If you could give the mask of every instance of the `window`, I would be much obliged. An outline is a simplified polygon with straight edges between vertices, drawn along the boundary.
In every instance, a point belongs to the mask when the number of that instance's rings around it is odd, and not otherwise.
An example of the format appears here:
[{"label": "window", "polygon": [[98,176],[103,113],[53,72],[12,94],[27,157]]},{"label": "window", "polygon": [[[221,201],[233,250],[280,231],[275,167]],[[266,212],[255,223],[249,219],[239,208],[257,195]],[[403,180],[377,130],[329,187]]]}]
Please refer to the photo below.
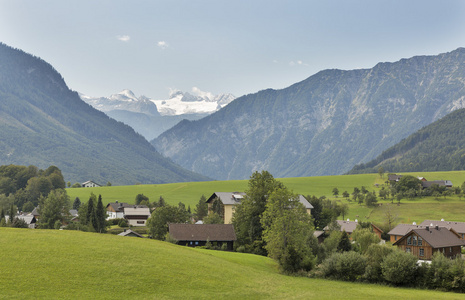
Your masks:
[{"label": "window", "polygon": [[413,245],[416,246],[417,244],[417,236],[415,235],[413,235]]},{"label": "window", "polygon": [[144,221],[137,221],[137,224],[144,224]]},{"label": "window", "polygon": [[424,256],[424,250],[425,249],[421,248],[419,250],[419,256]]},{"label": "window", "polygon": [[409,253],[411,252],[411,248],[410,247],[406,247],[406,252]]},{"label": "window", "polygon": [[394,236],[395,241],[397,241],[397,236]]},{"label": "window", "polygon": [[422,246],[422,238],[420,237],[418,237],[418,246]]},{"label": "window", "polygon": [[412,236],[409,236],[407,239],[407,243],[408,245],[412,245]]},{"label": "window", "polygon": [[198,241],[197,242],[196,240],[195,245],[198,245]]},{"label": "window", "polygon": [[452,247],[450,247],[450,251],[448,252],[452,252]]}]

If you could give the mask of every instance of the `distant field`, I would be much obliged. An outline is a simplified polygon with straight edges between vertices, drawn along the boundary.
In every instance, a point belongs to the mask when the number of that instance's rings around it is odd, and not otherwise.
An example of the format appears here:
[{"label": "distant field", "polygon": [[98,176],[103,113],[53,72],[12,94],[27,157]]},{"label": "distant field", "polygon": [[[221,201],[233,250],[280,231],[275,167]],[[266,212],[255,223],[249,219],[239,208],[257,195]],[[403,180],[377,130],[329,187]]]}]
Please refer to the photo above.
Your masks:
[{"label": "distant field", "polygon": [[[148,196],[151,202],[157,201],[161,195],[169,204],[176,204],[182,201],[186,206],[190,205],[193,210],[203,193],[207,198],[214,192],[243,191],[247,189],[248,180],[236,180],[232,181],[217,181],[146,185],[118,186],[94,188],[67,188],[71,200],[78,196],[82,201],[87,201],[91,192],[97,195],[101,194],[105,204],[116,201],[134,203],[135,197],[139,193]],[[384,205],[374,210],[343,199],[341,194],[345,190],[352,194],[353,188],[364,186],[369,190],[378,191],[380,187],[375,187],[376,184],[382,185],[387,178],[387,173],[383,179],[377,174],[362,174],[356,175],[321,176],[316,177],[286,178],[277,179],[298,194],[322,196],[349,204],[350,209],[347,218],[368,221],[383,222],[384,215],[383,210],[390,201],[379,201]],[[465,197],[460,200],[456,196],[446,199],[436,200],[432,197],[413,200],[402,199],[400,206],[394,205],[399,221],[406,222],[410,220],[422,220],[426,216],[457,221],[465,221]],[[455,186],[460,186],[465,180],[465,171],[452,171],[450,172],[429,172],[401,173],[407,175],[422,176],[429,180],[451,180]],[[332,191],[334,187],[338,188],[340,194],[338,198],[333,198]]]},{"label": "distant field", "polygon": [[7,299],[463,299],[463,295],[433,291],[393,288],[378,285],[351,283],[286,276],[279,274],[275,262],[268,258],[249,254],[234,253],[193,249],[153,240],[70,231],[0,228],[0,241],[3,256],[0,262],[0,299]]}]

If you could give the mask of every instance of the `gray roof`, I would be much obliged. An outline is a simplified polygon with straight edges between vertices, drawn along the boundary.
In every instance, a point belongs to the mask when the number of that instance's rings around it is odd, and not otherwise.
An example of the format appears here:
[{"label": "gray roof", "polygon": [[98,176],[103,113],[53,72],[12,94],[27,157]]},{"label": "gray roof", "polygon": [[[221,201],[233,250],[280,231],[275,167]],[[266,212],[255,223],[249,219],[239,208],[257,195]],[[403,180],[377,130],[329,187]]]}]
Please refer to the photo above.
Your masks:
[{"label": "gray roof", "polygon": [[145,238],[140,234],[138,233],[131,230],[132,229],[128,229],[123,232],[117,235],[120,236],[125,236],[136,237]]},{"label": "gray roof", "polygon": [[78,210],[72,209],[70,209],[69,212],[72,217],[74,217],[78,216]]},{"label": "gray roof", "polygon": [[35,207],[33,211],[30,213],[35,216],[39,216],[40,215],[39,212],[39,206]]},{"label": "gray roof", "polygon": [[388,177],[388,180],[391,181],[399,181],[399,180],[403,175],[390,174]]},{"label": "gray roof", "polygon": [[222,241],[236,241],[236,236],[234,228],[232,224],[169,224],[169,232],[171,237],[179,241]]},{"label": "gray roof", "polygon": [[27,225],[31,224],[36,223],[36,219],[33,215],[29,214],[31,215],[27,214],[29,215],[17,215],[16,217],[20,219],[25,221]]},{"label": "gray roof", "polygon": [[315,230],[313,234],[314,236],[314,237],[318,238],[319,237],[325,233],[326,232],[322,231]]},{"label": "gray roof", "polygon": [[417,229],[426,228],[420,224],[421,225],[407,224],[399,224],[387,233],[390,235],[398,235],[403,236],[407,234],[410,231],[414,229]]},{"label": "gray roof", "polygon": [[[340,227],[340,232],[345,231],[350,234],[351,233],[355,230],[358,225],[358,222],[353,221],[337,220],[336,221],[337,223]],[[327,226],[323,229],[325,230],[329,230],[329,226]]]},{"label": "gray roof", "polygon": [[134,206],[124,207],[124,213],[125,217],[130,216],[145,216],[150,217],[151,213],[150,214],[150,210],[147,206],[143,205],[138,205],[140,206],[132,205]]},{"label": "gray roof", "polygon": [[423,181],[422,183],[422,187],[424,188],[428,188],[432,186],[434,184],[438,184],[436,185],[441,186],[452,187],[452,182],[449,180],[437,180],[433,181]]},{"label": "gray roof", "polygon": [[306,209],[312,209],[314,208],[308,201],[304,196],[300,195],[299,196],[299,201],[304,205]]},{"label": "gray roof", "polygon": [[[413,229],[412,231],[422,238],[425,241],[434,248],[448,247],[457,246],[464,246],[465,242],[459,239],[457,235],[448,229],[444,227],[433,228],[429,227],[431,228]],[[409,233],[394,243],[393,245],[399,244],[399,243],[410,235]]]},{"label": "gray roof", "polygon": [[240,203],[242,199],[246,194],[241,192],[215,192],[210,196],[206,202],[209,203],[215,199],[216,197],[220,198],[221,202],[225,205],[233,205],[240,204]]},{"label": "gray roof", "polygon": [[111,206],[115,212],[122,212],[124,211],[124,207],[128,207],[133,206],[135,205],[131,204],[120,202],[117,202],[113,203],[108,203],[106,207],[107,211],[108,209],[108,207]]},{"label": "gray roof", "polygon": [[445,227],[448,229],[452,228],[455,231],[460,234],[465,234],[465,222],[444,221],[430,220],[424,220],[420,225],[433,227],[437,226],[441,227]]}]

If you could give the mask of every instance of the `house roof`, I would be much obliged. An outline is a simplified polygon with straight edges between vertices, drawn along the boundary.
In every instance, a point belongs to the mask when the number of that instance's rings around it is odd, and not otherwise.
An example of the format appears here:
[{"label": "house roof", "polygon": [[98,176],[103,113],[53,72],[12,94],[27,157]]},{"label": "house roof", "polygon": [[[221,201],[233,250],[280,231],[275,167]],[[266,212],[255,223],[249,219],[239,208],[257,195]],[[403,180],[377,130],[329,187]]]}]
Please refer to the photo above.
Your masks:
[{"label": "house roof", "polygon": [[390,235],[398,235],[403,236],[407,234],[410,231],[414,229],[420,229],[425,227],[425,226],[413,224],[399,224],[387,233]]},{"label": "house roof", "polygon": [[443,220],[439,221],[435,220],[424,220],[420,225],[433,227],[437,226],[441,227],[445,227],[448,229],[454,229],[457,233],[461,234],[465,233],[465,222],[444,221]]},{"label": "house roof", "polygon": [[171,237],[179,241],[236,241],[236,236],[233,224],[169,224],[169,232]]},{"label": "house roof", "polygon": [[312,209],[314,208],[308,201],[304,196],[300,195],[299,196],[299,201],[304,205],[306,209]]},{"label": "house roof", "polygon": [[[340,232],[345,231],[350,234],[351,233],[355,230],[358,225],[358,222],[354,221],[336,220],[337,223],[340,227]],[[330,226],[326,226],[324,229],[324,230],[328,230]]]},{"label": "house roof", "polygon": [[151,215],[150,210],[147,206],[143,205],[131,205],[133,206],[124,207],[124,209],[123,209],[125,217],[130,216],[149,216]]},{"label": "house roof", "polygon": [[92,183],[98,186],[102,186],[101,185],[96,183],[97,182],[91,181],[87,181],[83,183],[80,185],[85,185],[89,183]]},{"label": "house roof", "polygon": [[127,203],[121,202],[116,202],[114,203],[108,203],[106,207],[107,211],[109,206],[116,212],[123,212],[125,206],[126,207],[134,206],[132,203],[132,205]]},{"label": "house roof", "polygon": [[452,182],[449,180],[436,180],[434,181],[423,181],[422,183],[422,187],[424,188],[428,188],[432,186],[433,184],[437,184],[439,186],[443,186],[450,187],[452,186]]},{"label": "house roof", "polygon": [[69,212],[72,217],[74,217],[78,216],[78,210],[72,209],[70,209]]},{"label": "house roof", "polygon": [[398,244],[412,234],[415,233],[419,236],[430,245],[434,248],[450,247],[455,246],[464,246],[465,242],[458,237],[455,233],[448,229],[444,227],[429,227],[427,228],[413,229],[406,235],[405,235],[394,243],[393,242],[393,246]]},{"label": "house roof", "polygon": [[34,216],[39,216],[40,215],[39,212],[39,206],[38,206],[36,207],[35,207],[33,211],[30,213]]},{"label": "house roof", "polygon": [[239,204],[246,194],[241,192],[215,192],[208,198],[206,202],[209,203],[213,201],[216,197],[220,198],[221,202],[225,205],[235,205]]},{"label": "house roof", "polygon": [[29,215],[20,215],[14,216],[20,219],[25,221],[27,225],[31,224],[36,223],[36,218],[31,214],[27,214]]},{"label": "house roof", "polygon": [[132,229],[128,229],[126,230],[125,230],[119,234],[117,235],[119,236],[123,236],[138,237],[143,238],[145,237],[140,234],[131,230]]},{"label": "house roof", "polygon": [[317,238],[321,236],[326,232],[323,231],[315,230],[313,234],[315,238],[316,237]]},{"label": "house roof", "polygon": [[[216,192],[211,195],[206,202],[209,203],[215,199],[216,197],[220,198],[220,199],[224,205],[235,205],[239,204],[246,194],[241,192]],[[299,201],[304,205],[306,209],[312,209],[313,207],[304,196],[300,195],[299,196]]]},{"label": "house roof", "polygon": [[388,177],[388,180],[391,181],[398,181],[403,175],[390,174]]}]

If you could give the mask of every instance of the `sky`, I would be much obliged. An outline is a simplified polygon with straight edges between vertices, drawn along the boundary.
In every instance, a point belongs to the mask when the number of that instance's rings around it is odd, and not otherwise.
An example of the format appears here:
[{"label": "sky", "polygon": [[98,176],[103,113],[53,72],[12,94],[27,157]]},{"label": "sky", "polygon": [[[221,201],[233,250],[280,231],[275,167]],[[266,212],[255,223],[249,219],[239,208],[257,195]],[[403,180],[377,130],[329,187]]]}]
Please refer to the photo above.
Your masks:
[{"label": "sky", "polygon": [[465,47],[465,0],[434,1],[426,0],[350,0],[256,1],[252,0],[180,1],[136,0],[132,1],[84,0],[0,0],[0,42],[40,57],[52,65],[64,78],[69,88],[92,97],[108,96],[128,88],[138,96],[143,95],[155,99],[167,99],[171,89],[190,92],[194,89],[215,94],[231,93],[237,97],[270,88],[282,89],[327,68],[348,70],[373,67],[379,62],[392,62],[418,55],[435,55]]}]

